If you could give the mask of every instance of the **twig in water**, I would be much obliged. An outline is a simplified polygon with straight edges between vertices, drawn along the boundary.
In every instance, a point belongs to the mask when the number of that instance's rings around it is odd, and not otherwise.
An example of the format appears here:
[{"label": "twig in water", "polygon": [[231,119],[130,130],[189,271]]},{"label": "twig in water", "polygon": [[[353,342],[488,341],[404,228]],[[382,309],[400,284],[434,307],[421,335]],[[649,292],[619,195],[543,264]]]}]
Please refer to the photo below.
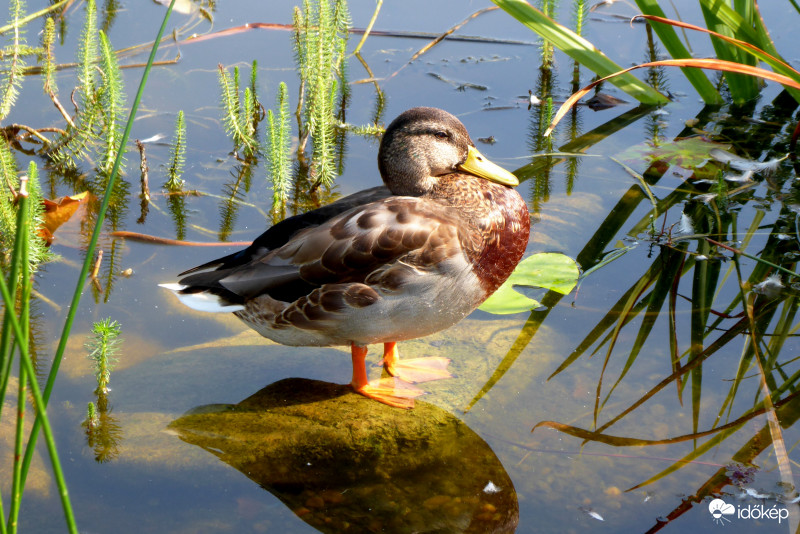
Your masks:
[{"label": "twig in water", "polygon": [[149,179],[148,174],[149,170],[147,162],[144,144],[138,139],[135,141],[139,150],[140,156],[141,186],[140,198],[147,202],[151,201],[150,200]]},{"label": "twig in water", "polygon": [[112,237],[127,239],[139,242],[162,245],[179,246],[200,246],[204,247],[215,246],[234,246],[239,247],[252,245],[252,241],[226,242],[201,242],[183,241],[144,234],[136,232],[124,231],[116,231],[109,234]]},{"label": "twig in water", "polygon": [[91,273],[90,276],[93,280],[97,280],[98,275],[103,256],[103,249],[99,249],[97,255],[96,260]]},{"label": "twig in water", "polygon": [[54,105],[59,111],[64,119],[70,127],[74,129],[76,127],[72,119],[67,112],[54,92],[50,89],[49,95]]}]

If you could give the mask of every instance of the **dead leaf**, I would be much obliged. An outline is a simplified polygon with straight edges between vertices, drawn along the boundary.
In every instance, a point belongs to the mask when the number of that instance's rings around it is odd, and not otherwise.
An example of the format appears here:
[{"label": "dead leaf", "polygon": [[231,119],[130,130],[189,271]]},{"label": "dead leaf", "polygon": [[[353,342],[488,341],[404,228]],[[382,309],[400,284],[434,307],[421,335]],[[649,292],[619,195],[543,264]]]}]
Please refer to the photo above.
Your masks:
[{"label": "dead leaf", "polygon": [[83,206],[90,200],[92,195],[87,191],[75,195],[63,197],[54,201],[44,199],[44,220],[43,225],[39,230],[40,236],[45,239],[48,246],[53,243],[53,235],[58,228],[67,221]]}]

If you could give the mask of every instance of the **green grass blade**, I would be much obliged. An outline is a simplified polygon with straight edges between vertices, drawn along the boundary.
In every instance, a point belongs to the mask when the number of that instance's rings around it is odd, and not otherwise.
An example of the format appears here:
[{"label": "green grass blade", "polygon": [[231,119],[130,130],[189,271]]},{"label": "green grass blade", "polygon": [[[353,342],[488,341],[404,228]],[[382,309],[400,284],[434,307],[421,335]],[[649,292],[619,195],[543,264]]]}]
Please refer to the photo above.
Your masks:
[{"label": "green grass blade", "polygon": [[[623,70],[588,41],[565,27],[557,23],[523,0],[493,0],[493,2],[530,29],[590,70],[603,77]],[[632,97],[645,104],[660,104],[668,102],[667,98],[634,76],[627,73],[609,81]]]},{"label": "green grass blade", "polygon": [[[759,93],[759,82],[754,78],[736,73],[725,72],[725,77],[733,101],[738,104],[747,102],[757,97]],[[708,29],[723,35],[738,38],[742,37],[741,32],[727,24],[717,16],[720,2],[715,0],[714,5],[709,5],[709,2],[701,2],[701,8]],[[718,58],[724,60],[742,64],[755,65],[754,59],[737,48],[730,46],[724,41],[717,37],[712,37],[712,44]]]},{"label": "green grass blade", "polygon": [[[721,105],[724,101],[715,86],[701,70],[689,68],[681,68],[684,74],[706,104]],[[653,29],[672,58],[678,59],[692,57],[673,28],[668,25],[655,23],[651,25]],[[636,0],[637,6],[646,14],[667,18],[657,0]]]}]

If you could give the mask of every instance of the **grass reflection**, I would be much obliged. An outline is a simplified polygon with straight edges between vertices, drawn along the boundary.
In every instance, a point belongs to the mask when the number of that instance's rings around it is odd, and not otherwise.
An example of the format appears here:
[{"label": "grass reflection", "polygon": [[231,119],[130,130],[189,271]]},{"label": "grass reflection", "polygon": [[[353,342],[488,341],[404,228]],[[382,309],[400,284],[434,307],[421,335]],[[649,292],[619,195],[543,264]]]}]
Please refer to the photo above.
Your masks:
[{"label": "grass reflection", "polygon": [[[650,253],[640,275],[633,275],[625,288],[552,373],[550,378],[569,371],[582,356],[604,355],[598,372],[591,429],[555,421],[538,421],[533,430],[548,427],[584,440],[615,446],[647,446],[691,442],[692,449],[669,467],[630,488],[640,488],[673,473],[745,429],[748,421],[766,416],[767,422],[730,461],[750,465],[772,443],[786,493],[776,500],[795,496],[790,466],[781,431],[797,422],[800,371],[785,345],[796,334],[797,290],[796,265],[800,252],[797,209],[798,193],[791,164],[782,161],[773,172],[754,173],[752,183],[727,181],[739,179],[734,170],[710,157],[708,148],[682,158],[670,158],[654,150],[641,182],[625,191],[576,257],[584,272],[600,264],[620,237],[649,244]],[[645,147],[677,145],[687,138],[729,144],[732,152],[757,163],[786,155],[793,131],[788,122],[796,110],[796,102],[784,92],[755,117],[752,107],[706,108],[671,142],[659,138],[660,130],[647,121],[651,136]],[[680,404],[687,402],[692,415],[691,433],[652,440],[645,427],[631,436],[616,435],[613,429],[657,394],[672,386]],[[524,349],[532,344],[541,325],[563,296],[548,293],[542,301],[546,308],[533,311],[503,362],[466,409],[470,409],[512,366]],[[633,403],[614,394],[638,360],[666,353],[670,372],[654,381]],[[649,113],[637,108],[561,147],[558,152],[583,152],[610,133]],[[709,390],[709,377],[718,378],[719,372],[707,370],[709,358],[733,352],[741,355],[728,388],[719,399]],[[697,502],[735,482],[732,469],[722,469],[686,501]],[[549,176],[551,166],[567,160],[563,158],[538,159],[515,172],[522,179]],[[684,175],[684,182],[671,190],[656,186],[666,174]],[[687,509],[682,505],[667,517],[673,520]],[[649,210],[647,206],[647,188],[656,195]],[[709,411],[715,415],[707,428],[706,423]],[[607,413],[613,404],[617,413]],[[622,398],[623,408],[615,408]]]}]

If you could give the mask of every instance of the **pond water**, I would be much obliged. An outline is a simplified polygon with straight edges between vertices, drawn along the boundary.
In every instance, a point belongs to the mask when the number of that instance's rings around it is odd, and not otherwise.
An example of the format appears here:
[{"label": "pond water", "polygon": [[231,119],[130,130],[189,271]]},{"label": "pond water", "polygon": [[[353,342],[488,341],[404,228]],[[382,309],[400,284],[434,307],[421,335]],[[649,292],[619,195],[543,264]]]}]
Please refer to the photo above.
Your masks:
[{"label": "pond water", "polygon": [[[793,271],[800,253],[796,175],[788,161],[721,189],[709,151],[720,147],[755,161],[785,155],[797,105],[770,82],[752,107],[707,109],[677,70],[659,72],[661,86],[676,98],[662,109],[640,107],[611,85],[604,92],[628,102],[596,112],[582,105],[564,119],[551,141],[542,139],[544,107],[528,107],[528,91],[562,102],[573,90],[573,62],[557,51],[551,71],[542,71],[540,39],[499,9],[473,19],[456,34],[489,38],[485,42],[445,40],[407,66],[407,61],[431,39],[370,35],[361,53],[386,97],[378,122],[386,125],[403,110],[420,105],[443,107],[463,120],[473,138],[494,138],[478,147],[492,160],[517,173],[534,222],[528,253],[562,252],[589,271],[615,250],[625,254],[592,271],[569,296],[529,292],[546,305],[532,312],[499,316],[477,311],[450,330],[400,345],[404,356],[447,356],[455,378],[430,384],[412,412],[384,409],[335,387],[350,380],[350,358],[343,348],[289,348],[266,341],[230,315],[198,313],[183,307],[157,283],[175,281],[177,273],[236,249],[155,245],[103,235],[100,287],[86,287],[49,409],[79,526],[83,532],[562,532],[711,531],[718,515],[727,532],[786,531],[788,518],[757,517],[755,510],[799,511],[783,499],[787,476],[779,466],[796,473],[798,350],[795,333],[796,287],[782,275],[783,289],[772,295],[760,285],[774,270],[744,256],[736,269],[731,252],[685,236],[702,233]],[[167,137],[147,144],[153,199],[146,214],[139,207],[138,151],[129,146],[126,175],[129,200],[107,222],[106,227],[175,239],[181,224],[187,241],[250,241],[266,228],[272,193],[262,165],[245,178],[220,119],[217,65],[240,66],[244,80],[257,59],[260,100],[270,108],[280,81],[287,82],[293,110],[298,86],[290,31],[258,29],[199,42],[163,45],[158,59],[179,61],[153,69],[131,138]],[[62,258],[37,274],[34,328],[40,369],[46,369],[57,344],[87,240],[88,225],[76,217],[58,230],[52,250]],[[96,381],[84,347],[93,323],[107,317],[121,322],[123,342],[106,400],[105,434],[87,437],[84,406],[95,398]],[[592,14],[584,35],[623,67],[649,59],[644,25],[626,23],[634,9],[617,2]],[[439,34],[488,4],[473,1],[384,3],[375,29]],[[62,532],[65,526],[43,447],[30,475],[19,523],[25,532]],[[291,23],[293,2],[250,1],[214,3],[212,25],[195,15],[173,14],[170,30],[195,20],[197,33],[255,22]],[[124,5],[108,2],[98,12],[116,49],[152,40],[165,8],[154,3]],[[176,221],[160,188],[177,110],[185,111],[187,124],[186,188],[206,194],[184,197],[184,219]],[[331,193],[345,195],[379,184],[376,140],[348,134],[342,173]],[[353,91],[345,119],[356,126],[374,121],[378,100],[370,75],[355,57],[347,61]],[[63,125],[35,77],[28,78],[10,121],[34,126]],[[763,411],[741,420],[762,403],[760,374],[750,343],[756,333],[789,459],[775,453]],[[93,177],[87,162],[74,177],[43,171],[43,189],[49,198],[83,192]],[[72,62],[84,12],[78,3],[66,10],[57,60]],[[777,6],[763,15],[779,50],[794,54],[797,42],[791,23]],[[368,25],[375,2],[354,0],[349,4],[355,29]],[[683,21],[702,23],[694,2],[677,2]],[[755,312],[755,331],[742,311],[739,276]],[[76,72],[59,71],[62,101],[68,102]],[[735,506],[734,515],[710,514],[709,505],[715,497]],[[141,69],[125,69],[126,94],[133,96]],[[706,38],[692,37],[695,55],[713,54]],[[10,442],[3,438],[1,480],[6,481]],[[571,26],[570,6],[562,5],[558,18]],[[2,433],[10,437],[9,411],[3,410]],[[734,423],[725,434],[701,432]],[[590,72],[581,69],[580,86],[592,81]],[[637,173],[646,179],[655,209]],[[143,53],[121,63],[143,62]],[[693,371],[670,377],[684,365]],[[30,1],[30,12],[46,4]]]}]

